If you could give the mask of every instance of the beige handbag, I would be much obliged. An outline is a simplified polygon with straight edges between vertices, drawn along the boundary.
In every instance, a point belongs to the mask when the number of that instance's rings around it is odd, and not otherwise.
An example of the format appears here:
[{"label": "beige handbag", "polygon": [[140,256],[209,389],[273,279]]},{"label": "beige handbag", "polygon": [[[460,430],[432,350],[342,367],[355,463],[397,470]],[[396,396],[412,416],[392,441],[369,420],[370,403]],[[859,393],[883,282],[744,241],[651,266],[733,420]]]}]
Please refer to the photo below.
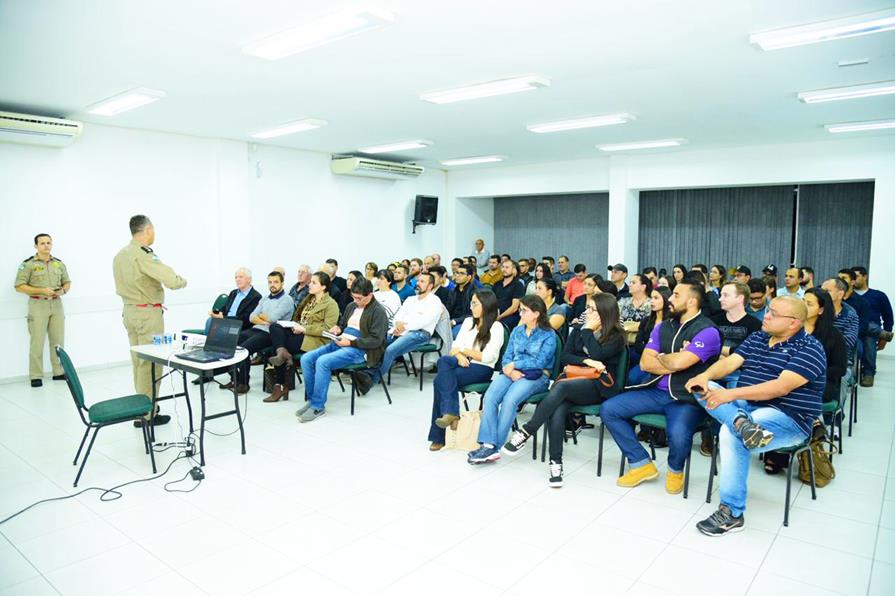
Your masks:
[{"label": "beige handbag", "polygon": [[460,420],[446,430],[445,449],[456,449],[466,451],[471,451],[479,448],[478,438],[482,412],[477,410],[463,412],[460,416]]}]

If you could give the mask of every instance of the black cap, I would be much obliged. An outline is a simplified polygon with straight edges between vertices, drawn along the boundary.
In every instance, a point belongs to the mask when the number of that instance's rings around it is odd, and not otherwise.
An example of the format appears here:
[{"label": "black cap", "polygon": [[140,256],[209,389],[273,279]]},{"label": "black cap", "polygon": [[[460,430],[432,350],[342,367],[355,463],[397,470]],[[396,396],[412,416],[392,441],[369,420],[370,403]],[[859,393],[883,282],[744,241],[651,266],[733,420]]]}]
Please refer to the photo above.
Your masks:
[{"label": "black cap", "polygon": [[751,269],[748,267],[744,265],[740,265],[735,268],[735,273],[739,273],[751,276]]},{"label": "black cap", "polygon": [[770,265],[765,266],[763,270],[763,273],[774,276],[776,276],[778,272],[777,266],[773,264],[768,264]]},{"label": "black cap", "polygon": [[627,274],[628,270],[626,266],[625,265],[621,263],[617,263],[617,264],[609,266],[607,266],[607,271],[621,271]]}]

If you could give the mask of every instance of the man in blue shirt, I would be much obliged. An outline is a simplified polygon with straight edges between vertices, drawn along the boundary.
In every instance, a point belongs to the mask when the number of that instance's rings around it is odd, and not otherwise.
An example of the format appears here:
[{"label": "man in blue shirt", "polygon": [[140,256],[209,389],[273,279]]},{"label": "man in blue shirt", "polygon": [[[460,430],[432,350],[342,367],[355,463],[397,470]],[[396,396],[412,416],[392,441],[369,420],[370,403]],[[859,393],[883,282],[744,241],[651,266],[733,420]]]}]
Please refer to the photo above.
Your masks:
[{"label": "man in blue shirt", "polygon": [[864,338],[864,348],[862,356],[862,374],[861,385],[865,387],[872,387],[876,370],[876,355],[878,350],[882,350],[887,342],[892,340],[893,320],[893,310],[890,302],[886,294],[880,290],[868,288],[868,270],[862,266],[856,266],[851,269],[855,274],[854,288],[856,294],[863,296],[868,306],[868,323],[867,332]]},{"label": "man in blue shirt", "polygon": [[[826,358],[822,343],[802,329],[808,313],[803,301],[794,297],[778,297],[771,302],[761,330],[750,335],[733,354],[715,363],[703,373],[690,379],[685,386],[721,425],[719,436],[720,464],[720,507],[711,516],[697,524],[697,530],[714,537],[743,529],[746,504],[748,474],[752,454],[801,444],[810,436],[814,420],[819,416],[826,379]],[[736,389],[726,389],[709,381],[721,379],[738,370],[741,375]]]},{"label": "man in blue shirt", "polygon": [[415,294],[414,288],[406,281],[407,269],[403,264],[398,264],[394,271],[394,282],[391,288],[393,290],[397,293],[403,303],[406,299]]},{"label": "man in blue shirt", "polygon": [[747,313],[761,321],[763,321],[768,305],[767,296],[767,288],[763,281],[759,279],[749,279],[747,283],[750,293],[750,298],[746,308]]}]

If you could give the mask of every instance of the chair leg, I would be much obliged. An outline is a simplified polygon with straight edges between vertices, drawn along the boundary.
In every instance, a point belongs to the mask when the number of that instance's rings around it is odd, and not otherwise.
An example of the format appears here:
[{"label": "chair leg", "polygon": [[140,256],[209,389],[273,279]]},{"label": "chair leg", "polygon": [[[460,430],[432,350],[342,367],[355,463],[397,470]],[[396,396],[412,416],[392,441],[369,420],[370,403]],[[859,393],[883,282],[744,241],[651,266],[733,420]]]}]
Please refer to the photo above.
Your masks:
[{"label": "chair leg", "polygon": [[144,436],[150,457],[151,461],[152,470],[153,474],[157,474],[157,470],[156,463],[154,457],[154,451],[149,441],[149,437],[145,419],[141,419]]},{"label": "chair leg", "polygon": [[684,483],[683,498],[686,499],[688,498],[688,494],[690,474],[690,467],[692,456],[691,458],[692,453],[688,455],[685,461],[684,479]]},{"label": "chair leg", "polygon": [[789,464],[787,467],[786,492],[785,497],[784,524],[783,525],[788,528],[788,520],[790,504],[791,484],[792,469],[795,458],[795,453],[791,453],[789,457]]},{"label": "chair leg", "polygon": [[816,500],[816,481],[815,470],[812,453],[810,447],[805,450],[808,454],[808,458],[810,474],[811,484],[812,500]]},{"label": "chair leg", "polygon": [[542,463],[546,461],[546,453],[547,449],[548,437],[547,425],[545,423],[543,433],[543,438],[541,450],[541,461]]},{"label": "chair leg", "polygon": [[342,392],[344,393],[345,392],[345,388],[341,378],[341,374],[338,372],[336,372],[336,377]]},{"label": "chair leg", "polygon": [[405,368],[406,366],[406,360],[410,360],[410,365],[414,376],[418,376],[418,371],[412,356],[409,352],[406,356],[405,361]]},{"label": "chair leg", "polygon": [[85,432],[83,436],[76,454],[76,456],[73,461],[72,466],[77,465],[78,460],[82,451],[88,435],[91,427],[89,425],[85,430]]},{"label": "chair leg", "polygon": [[537,454],[538,440],[537,431],[531,436],[532,442],[532,459],[534,462],[537,458]]},{"label": "chair leg", "polygon": [[419,379],[419,390],[422,391],[423,389],[423,377],[425,368],[424,365],[424,359],[425,353],[420,352],[420,356]]},{"label": "chair leg", "polygon": [[87,449],[76,477],[72,487],[77,487],[78,483],[83,471],[95,440],[98,433],[100,427],[96,427],[89,443]]},{"label": "chair leg", "polygon": [[619,477],[620,477],[624,475],[625,465],[625,458],[624,454],[621,454],[621,458],[619,472]]},{"label": "chair leg", "polygon": [[466,395],[468,395],[464,392],[460,392],[461,398],[461,400],[466,411],[470,411],[467,399],[466,400]]},{"label": "chair leg", "polygon": [[389,406],[390,405],[392,404],[392,400],[389,393],[388,387],[384,381],[384,380],[381,376],[380,379],[380,383],[382,386],[386,395],[388,402]]},{"label": "chair leg", "polygon": [[713,442],[710,466],[710,472],[706,496],[706,503],[711,503],[711,497],[714,479],[717,469],[718,441],[717,437],[713,437]]},{"label": "chair leg", "polygon": [[838,418],[839,442],[839,453],[842,454],[843,452],[843,424],[844,412],[840,409],[838,413],[839,414]]},{"label": "chair leg", "polygon": [[599,431],[598,443],[597,474],[598,477],[601,476],[602,468],[603,449],[604,429],[605,428],[601,420]]},{"label": "chair leg", "polygon": [[353,382],[351,386],[350,401],[350,415],[353,416],[355,408],[355,401],[356,387]]}]

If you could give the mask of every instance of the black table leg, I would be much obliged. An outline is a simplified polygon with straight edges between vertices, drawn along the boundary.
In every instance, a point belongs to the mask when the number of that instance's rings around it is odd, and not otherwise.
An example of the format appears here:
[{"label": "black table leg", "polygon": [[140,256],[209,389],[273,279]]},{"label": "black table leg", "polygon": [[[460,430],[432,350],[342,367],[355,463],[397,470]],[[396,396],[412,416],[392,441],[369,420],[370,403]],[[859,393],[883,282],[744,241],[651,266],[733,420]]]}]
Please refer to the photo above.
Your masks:
[{"label": "black table leg", "polygon": [[[233,391],[235,410],[239,428],[241,441],[241,453],[246,455],[245,440],[242,417],[240,413],[236,384],[234,381],[233,386]],[[236,371],[236,366],[233,366],[232,373],[235,379]]]},{"label": "black table leg", "polygon": [[[205,383],[201,383],[200,388],[201,414],[200,423],[200,437],[199,441],[200,461],[201,466],[205,466],[204,445],[205,424],[206,416]],[[202,372],[203,377],[208,373]]]}]

